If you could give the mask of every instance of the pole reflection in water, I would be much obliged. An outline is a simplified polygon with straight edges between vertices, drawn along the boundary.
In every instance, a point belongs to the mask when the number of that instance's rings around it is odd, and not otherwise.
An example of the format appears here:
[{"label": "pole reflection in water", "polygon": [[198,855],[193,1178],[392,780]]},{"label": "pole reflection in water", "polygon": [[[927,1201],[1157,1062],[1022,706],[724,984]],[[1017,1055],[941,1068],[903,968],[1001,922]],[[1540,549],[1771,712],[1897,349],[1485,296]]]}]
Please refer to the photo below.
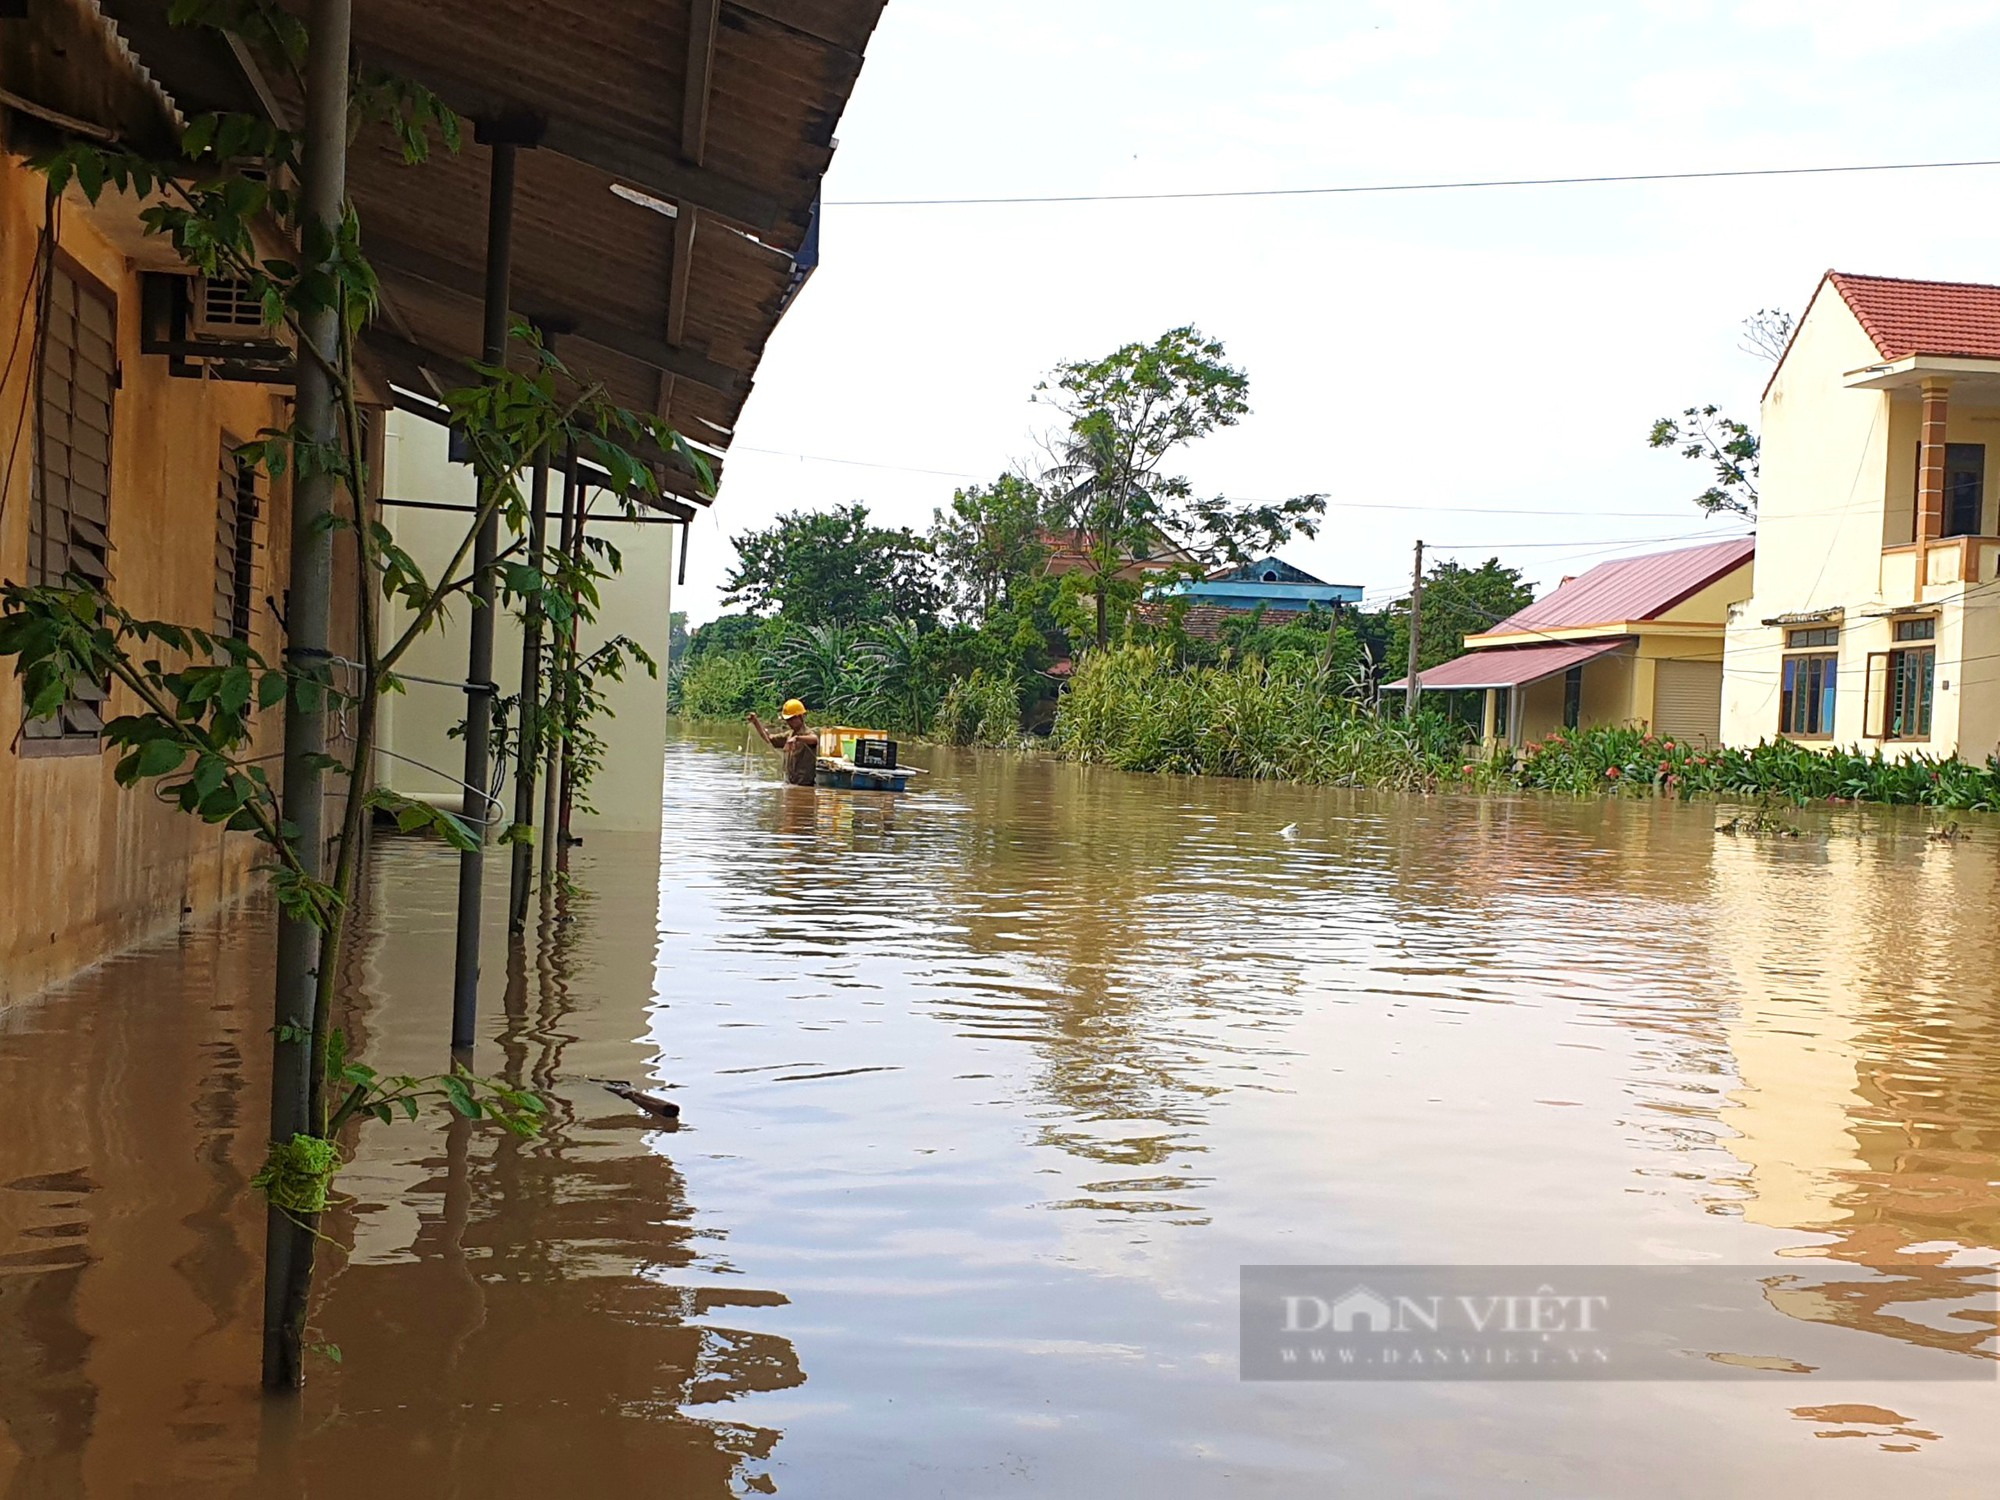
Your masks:
[{"label": "pole reflection in water", "polygon": [[[1120,776],[1009,756],[918,750],[934,773],[904,798],[783,787],[725,728],[672,743],[661,837],[590,833],[526,947],[490,957],[477,1069],[551,1093],[549,1133],[531,1143],[443,1119],[363,1128],[328,1225],[313,1337],[330,1345],[297,1412],[255,1394],[258,1133],[268,919],[247,911],[118,961],[0,1019],[0,1494],[311,1493],[993,1495],[1734,1493],[1779,1482],[1827,1495],[1982,1494],[1999,1452],[1988,1384],[1807,1383],[1783,1374],[1720,1386],[1256,1385],[1237,1380],[1236,1274],[1243,1263],[1729,1263],[1770,1267],[1776,1332],[1690,1356],[1782,1365],[1788,1325],[1830,1321],[1924,1361],[1990,1360],[1991,1329],[1855,1296],[1800,1260],[1971,1267],[2000,1252],[2000,1062],[1994,898],[2000,826],[1980,820],[1970,843],[1930,845],[1921,818],[1877,811],[1807,814],[1801,841],[1718,839],[1714,809],[1639,802],[1436,799]],[[453,862],[447,851],[389,838],[345,992],[357,1049],[382,1071],[433,1072],[450,1000]],[[667,1129],[588,1080],[624,1078],[683,1104],[683,1128]],[[488,938],[506,930],[496,884]]]}]

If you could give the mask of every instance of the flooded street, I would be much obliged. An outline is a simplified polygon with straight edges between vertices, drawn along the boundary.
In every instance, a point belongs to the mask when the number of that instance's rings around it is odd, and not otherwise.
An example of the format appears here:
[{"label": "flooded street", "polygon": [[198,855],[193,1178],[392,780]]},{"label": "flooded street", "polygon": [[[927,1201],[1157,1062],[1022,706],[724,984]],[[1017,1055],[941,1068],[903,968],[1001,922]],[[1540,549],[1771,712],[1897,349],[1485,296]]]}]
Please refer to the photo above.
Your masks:
[{"label": "flooded street", "polygon": [[[234,912],[0,1014],[0,1495],[1239,1496],[1582,1496],[1987,1494],[2000,1458],[2000,1389],[1992,1381],[1765,1379],[1679,1383],[1246,1383],[1238,1379],[1238,1268],[1266,1263],[1770,1264],[1803,1255],[1878,1264],[1981,1264],[2000,1251],[2000,838],[1984,819],[1961,844],[1928,843],[1922,817],[1813,810],[1798,841],[1719,837],[1713,806],[1431,798],[1126,776],[1004,755],[918,750],[934,773],[908,798],[786,789],[724,729],[671,742],[663,840],[594,834],[578,852],[572,919],[510,966],[503,958],[504,860],[493,884],[478,1070],[538,1084],[556,1100],[548,1135],[531,1143],[436,1118],[364,1128],[324,1245],[314,1334],[342,1356],[316,1359],[303,1403],[266,1403],[256,1389],[263,1209],[246,1185],[263,1157],[271,932],[265,912]],[[387,838],[350,992],[357,1045],[378,1069],[428,1073],[446,1060],[455,860],[439,847]],[[685,1123],[666,1130],[588,1080],[670,1087]],[[1904,1350],[1929,1375],[1960,1374],[1976,1356],[1947,1346]]]}]

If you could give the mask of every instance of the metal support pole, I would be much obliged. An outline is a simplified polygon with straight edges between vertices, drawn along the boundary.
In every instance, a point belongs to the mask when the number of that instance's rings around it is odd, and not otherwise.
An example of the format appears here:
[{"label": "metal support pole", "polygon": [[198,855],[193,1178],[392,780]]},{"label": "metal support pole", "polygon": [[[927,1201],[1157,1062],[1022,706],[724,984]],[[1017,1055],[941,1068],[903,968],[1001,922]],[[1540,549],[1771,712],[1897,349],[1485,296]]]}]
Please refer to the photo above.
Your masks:
[{"label": "metal support pole", "polygon": [[[550,742],[545,770],[540,871],[541,887],[545,897],[553,892],[557,866],[557,840],[559,836],[559,795],[566,740],[559,735]],[[574,449],[565,455],[565,481],[558,544],[564,556],[569,556],[574,545],[576,517],[581,504],[581,486]],[[552,643],[552,651],[560,669],[571,666],[568,655],[574,637],[566,633]],[[551,702],[550,710],[556,717],[558,730],[567,732],[560,705]]]},{"label": "metal support pole", "polygon": [[1418,668],[1420,653],[1421,607],[1424,543],[1419,539],[1415,545],[1415,557],[1410,605],[1406,703],[1406,719],[1414,719],[1419,705],[1421,690],[1421,680]]},{"label": "metal support pole", "polygon": [[[496,597],[494,570],[498,552],[499,516],[490,490],[503,476],[480,473],[481,498],[490,506],[475,538],[467,679],[467,714],[464,730],[464,815],[479,842],[460,856],[451,1042],[454,1050],[471,1047],[476,1033],[485,837],[492,810],[485,790],[489,775],[489,747],[493,696],[493,652]],[[490,147],[492,153],[486,264],[483,358],[490,366],[504,364],[507,344],[516,145],[496,140]]]},{"label": "metal support pole", "polygon": [[[329,244],[336,237],[344,202],[351,0],[313,0],[307,58],[301,201],[306,224],[325,226]],[[275,981],[270,1141],[285,1142],[310,1131],[311,1066],[317,966],[335,957],[322,953],[320,929],[280,910]],[[329,609],[332,584],[331,517],[336,477],[322,466],[309,464],[293,485],[285,659],[289,674],[324,676],[329,666]],[[302,1331],[314,1240],[275,1204],[267,1210],[266,1271],[262,1374],[267,1389],[294,1389],[303,1384]],[[286,697],[281,801],[299,861],[315,879],[324,875],[323,775],[319,760],[326,746],[325,707],[316,697],[295,691]],[[336,439],[336,393],[326,365],[305,357],[298,362],[295,416],[302,442],[331,445]],[[302,334],[331,366],[340,355],[339,312],[331,307],[306,314]]]},{"label": "metal support pole", "polygon": [[[535,823],[542,670],[541,662],[544,618],[540,595],[530,596],[525,609],[515,770],[515,824],[530,829]],[[532,476],[527,565],[539,576],[545,564],[545,533],[550,472],[549,453],[545,446],[536,456]],[[524,933],[534,871],[534,849],[528,842],[517,842],[512,846],[509,915],[509,931],[512,936]],[[551,830],[543,824],[544,839]]]},{"label": "metal support pole", "polygon": [[[569,736],[575,732],[580,709],[573,680],[566,688],[563,706],[565,736],[561,761],[557,819],[555,827],[558,872],[566,877],[569,870],[576,762]],[[583,484],[578,483],[570,555],[572,565],[581,565],[588,508]],[[573,678],[580,663],[579,622],[573,611],[567,626],[566,666]]]}]

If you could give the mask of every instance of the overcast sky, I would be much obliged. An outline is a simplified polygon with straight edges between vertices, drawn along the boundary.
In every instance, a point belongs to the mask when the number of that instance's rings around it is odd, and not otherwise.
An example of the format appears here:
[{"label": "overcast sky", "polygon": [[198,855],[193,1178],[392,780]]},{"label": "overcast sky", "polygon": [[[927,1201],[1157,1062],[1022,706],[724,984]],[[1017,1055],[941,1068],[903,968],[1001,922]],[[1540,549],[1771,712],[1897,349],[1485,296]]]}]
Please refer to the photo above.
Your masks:
[{"label": "overcast sky", "polygon": [[1857,0],[1620,0],[1620,4],[1301,0],[890,0],[844,120],[826,188],[822,264],[770,344],[712,512],[696,524],[682,606],[697,623],[717,613],[733,535],[788,510],[864,500],[883,521],[920,526],[966,479],[987,478],[1031,454],[1047,415],[1027,398],[1047,368],[1192,321],[1251,376],[1251,416],[1186,454],[1183,470],[1201,491],[1259,499],[1324,490],[1334,502],[1326,530],[1285,553],[1309,571],[1386,596],[1405,584],[1416,537],[1470,563],[1496,553],[1544,586],[1608,556],[1730,533],[1689,504],[1705,475],[1643,443],[1652,418],[1704,400],[1751,411],[1769,367],[1739,350],[1739,321],[1762,306],[1801,310],[1823,269],[2000,281],[2000,168],[1741,181],[1531,188],[1200,203],[926,207],[841,206],[840,200],[1257,188],[1948,159],[2000,155],[1994,121],[2000,6],[1944,0],[1896,8]]}]

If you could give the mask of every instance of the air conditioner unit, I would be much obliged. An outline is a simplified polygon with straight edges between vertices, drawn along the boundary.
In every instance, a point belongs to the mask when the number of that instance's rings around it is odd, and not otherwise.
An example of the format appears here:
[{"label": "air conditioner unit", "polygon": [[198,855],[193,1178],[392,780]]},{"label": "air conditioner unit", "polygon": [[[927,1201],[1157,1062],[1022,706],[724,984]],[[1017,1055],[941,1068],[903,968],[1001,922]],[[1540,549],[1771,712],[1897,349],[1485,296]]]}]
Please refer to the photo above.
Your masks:
[{"label": "air conditioner unit", "polygon": [[206,341],[270,340],[274,333],[265,320],[262,302],[250,282],[245,279],[201,276],[194,279],[188,331],[194,339]]}]

